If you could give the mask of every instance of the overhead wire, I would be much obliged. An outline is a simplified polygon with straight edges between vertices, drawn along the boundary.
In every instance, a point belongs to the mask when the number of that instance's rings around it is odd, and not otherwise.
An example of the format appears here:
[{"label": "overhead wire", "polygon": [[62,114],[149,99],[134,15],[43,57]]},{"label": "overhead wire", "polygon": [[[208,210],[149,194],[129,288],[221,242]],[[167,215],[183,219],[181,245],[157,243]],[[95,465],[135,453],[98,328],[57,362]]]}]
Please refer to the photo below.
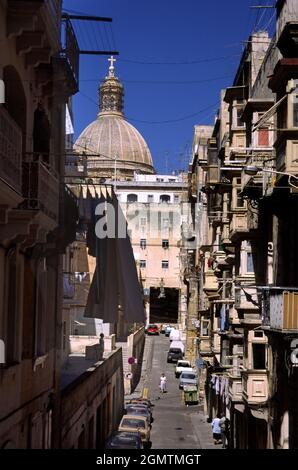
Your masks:
[{"label": "overhead wire", "polygon": [[141,60],[127,59],[119,57],[117,61],[146,65],[188,65],[215,61],[222,60],[234,57],[238,57],[242,54],[232,54],[232,55],[216,57],[214,58],[209,58],[201,59],[186,61],[174,61],[176,62],[169,61],[171,62],[163,61],[147,61]]},{"label": "overhead wire", "polygon": [[[182,81],[176,80],[132,80],[122,79],[120,80],[124,83],[141,84],[159,84],[172,85],[180,84],[185,85],[190,84],[194,84],[209,83],[209,82],[233,77],[233,75],[229,74],[217,77],[210,78],[199,80],[180,80]],[[99,82],[103,79],[97,78],[89,78],[91,79],[85,78],[87,79],[82,79],[79,81],[84,82]]]},{"label": "overhead wire", "polygon": [[[217,102],[203,109],[180,118],[158,121],[153,121],[141,120],[130,117],[126,115],[127,119],[136,122],[148,124],[162,124],[166,123],[177,122],[189,119],[202,113],[203,112],[215,107],[216,105],[217,107],[219,103],[217,100]],[[80,94],[91,101],[94,105],[95,103],[98,108],[98,103],[87,95],[81,91],[79,91]]]}]

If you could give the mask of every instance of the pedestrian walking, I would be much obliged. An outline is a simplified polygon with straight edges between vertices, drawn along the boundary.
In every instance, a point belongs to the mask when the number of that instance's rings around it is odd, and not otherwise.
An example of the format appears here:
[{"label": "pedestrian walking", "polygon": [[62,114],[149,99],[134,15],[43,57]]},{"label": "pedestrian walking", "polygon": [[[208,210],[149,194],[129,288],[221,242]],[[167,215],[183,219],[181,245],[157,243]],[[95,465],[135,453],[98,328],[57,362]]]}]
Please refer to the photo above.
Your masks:
[{"label": "pedestrian walking", "polygon": [[229,447],[229,433],[230,431],[229,420],[223,413],[220,419],[221,436],[222,444],[222,448],[226,448]]},{"label": "pedestrian walking", "polygon": [[211,422],[212,430],[213,434],[214,444],[220,444],[221,442],[221,434],[220,419],[220,415],[217,415],[217,417],[213,419],[212,424]]},{"label": "pedestrian walking", "polygon": [[160,384],[159,386],[162,393],[166,392],[166,381],[167,381],[166,377],[164,373],[162,373],[160,379]]}]

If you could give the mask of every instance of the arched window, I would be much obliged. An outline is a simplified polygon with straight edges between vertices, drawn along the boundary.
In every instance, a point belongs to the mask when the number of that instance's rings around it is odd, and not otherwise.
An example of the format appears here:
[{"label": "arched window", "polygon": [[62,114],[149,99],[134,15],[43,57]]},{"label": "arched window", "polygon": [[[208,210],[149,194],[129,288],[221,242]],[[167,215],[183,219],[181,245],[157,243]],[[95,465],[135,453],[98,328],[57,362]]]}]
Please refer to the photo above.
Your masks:
[{"label": "arched window", "polygon": [[127,197],[127,202],[129,203],[133,203],[138,201],[138,196],[135,194],[128,194]]},{"label": "arched window", "polygon": [[170,203],[170,196],[168,195],[161,195],[160,198],[160,202],[163,203]]}]

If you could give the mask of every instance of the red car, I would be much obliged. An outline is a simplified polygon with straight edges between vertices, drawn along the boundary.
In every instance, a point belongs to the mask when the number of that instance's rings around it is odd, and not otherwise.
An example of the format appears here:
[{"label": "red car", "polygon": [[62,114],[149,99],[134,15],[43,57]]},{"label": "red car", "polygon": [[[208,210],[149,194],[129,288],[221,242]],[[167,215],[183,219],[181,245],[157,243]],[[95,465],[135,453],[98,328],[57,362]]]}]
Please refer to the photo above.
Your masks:
[{"label": "red car", "polygon": [[159,335],[159,329],[157,325],[151,324],[150,325],[149,324],[147,328],[147,332],[148,336],[150,334]]}]

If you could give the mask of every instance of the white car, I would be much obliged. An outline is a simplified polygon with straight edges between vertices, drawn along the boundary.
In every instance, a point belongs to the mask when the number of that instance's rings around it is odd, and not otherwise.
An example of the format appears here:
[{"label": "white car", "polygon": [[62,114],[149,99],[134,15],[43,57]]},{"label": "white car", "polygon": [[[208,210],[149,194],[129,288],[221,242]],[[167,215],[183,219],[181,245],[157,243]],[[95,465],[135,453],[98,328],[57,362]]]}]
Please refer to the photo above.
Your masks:
[{"label": "white car", "polygon": [[179,378],[180,374],[185,371],[188,372],[193,372],[190,361],[186,360],[178,360],[177,363],[175,370],[175,377],[178,378]]},{"label": "white car", "polygon": [[183,389],[185,385],[193,385],[197,387],[198,385],[198,379],[196,374],[193,370],[190,372],[185,372],[185,371],[181,373],[179,383],[179,389]]}]

